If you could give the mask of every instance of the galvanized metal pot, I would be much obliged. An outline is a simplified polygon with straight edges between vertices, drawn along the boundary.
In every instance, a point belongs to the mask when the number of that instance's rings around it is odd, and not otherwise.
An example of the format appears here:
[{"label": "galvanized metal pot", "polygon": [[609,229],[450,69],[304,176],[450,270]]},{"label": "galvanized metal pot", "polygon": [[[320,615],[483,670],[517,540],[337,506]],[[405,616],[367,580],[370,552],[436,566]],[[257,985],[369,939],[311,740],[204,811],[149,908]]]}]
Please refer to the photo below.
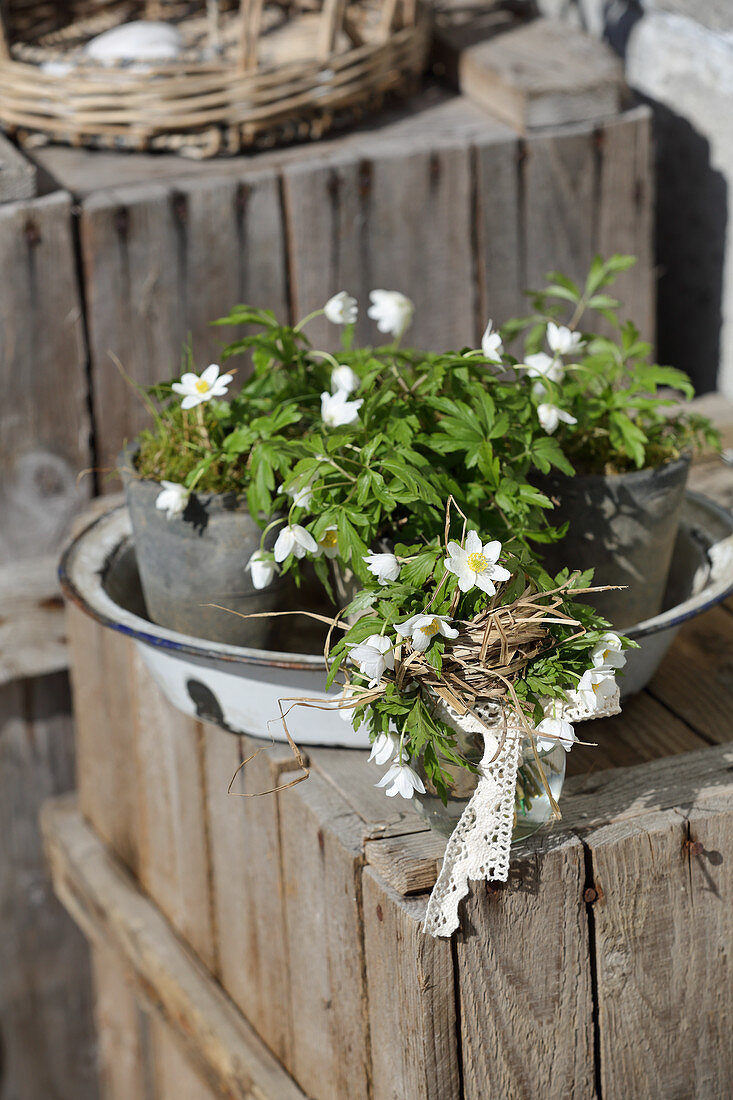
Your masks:
[{"label": "galvanized metal pot", "polygon": [[[259,548],[262,531],[249,514],[245,500],[233,494],[192,493],[184,514],[171,519],[155,505],[162,486],[155,481],[138,477],[134,467],[135,447],[122,452],[120,467],[133,529],[138,568],[148,616],[159,625],[201,638],[236,645],[269,648],[279,627],[278,619],[243,619],[229,611],[243,615],[280,610],[292,603],[292,586],[276,578],[266,590],[255,589],[246,566],[251,554]],[[271,549],[278,534],[275,528],[266,535],[265,547]],[[225,612],[209,605],[214,604],[229,609]]]},{"label": "galvanized metal pot", "polygon": [[546,566],[553,574],[566,566],[572,569],[594,569],[594,583],[629,586],[624,590],[596,594],[588,600],[618,629],[655,617],[661,610],[684,498],[690,463],[686,456],[660,467],[611,476],[548,476],[536,479],[537,485],[557,503],[550,520],[555,524],[569,523],[568,533],[561,541],[542,550]]}]

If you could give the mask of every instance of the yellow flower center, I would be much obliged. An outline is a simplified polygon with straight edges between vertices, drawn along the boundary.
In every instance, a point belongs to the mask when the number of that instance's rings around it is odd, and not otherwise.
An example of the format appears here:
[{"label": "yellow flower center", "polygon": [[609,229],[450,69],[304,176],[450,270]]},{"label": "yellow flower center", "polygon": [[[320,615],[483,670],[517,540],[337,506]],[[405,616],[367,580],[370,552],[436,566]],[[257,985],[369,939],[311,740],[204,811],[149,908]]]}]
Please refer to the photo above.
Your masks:
[{"label": "yellow flower center", "polygon": [[430,623],[424,626],[420,627],[421,631],[428,636],[432,636],[439,632],[440,624],[438,620],[434,618]]},{"label": "yellow flower center", "polygon": [[209,391],[210,387],[209,383],[202,378],[199,378],[195,384],[195,388],[199,393],[203,394]]},{"label": "yellow flower center", "polygon": [[333,530],[325,532],[321,538],[320,541],[321,546],[331,549],[337,546],[337,532]]},{"label": "yellow flower center", "polygon": [[488,559],[480,552],[474,552],[468,555],[467,562],[470,568],[477,573],[482,572],[489,564]]}]

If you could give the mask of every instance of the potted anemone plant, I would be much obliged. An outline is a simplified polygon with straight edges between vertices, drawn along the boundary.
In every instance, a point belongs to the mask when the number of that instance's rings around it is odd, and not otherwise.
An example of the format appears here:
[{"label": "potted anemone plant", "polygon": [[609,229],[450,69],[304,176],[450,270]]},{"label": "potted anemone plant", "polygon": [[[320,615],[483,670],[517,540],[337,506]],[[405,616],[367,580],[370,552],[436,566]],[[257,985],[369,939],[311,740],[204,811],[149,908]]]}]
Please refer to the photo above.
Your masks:
[{"label": "potted anemone plant", "polygon": [[223,362],[246,357],[252,372],[236,392],[233,373],[212,364],[198,374],[187,351],[180,379],[155,386],[145,394],[153,421],[126,450],[121,464],[134,533],[137,560],[148,612],[155,621],[184,633],[226,642],[273,648],[314,648],[305,626],[289,632],[287,644],[277,643],[280,621],[267,612],[314,607],[327,595],[341,607],[358,584],[376,573],[388,578],[388,556],[395,541],[415,542],[443,521],[444,502],[452,496],[477,513],[486,510],[488,531],[503,542],[523,544],[553,537],[544,514],[551,502],[526,480],[530,469],[568,468],[558,444],[545,434],[534,413],[530,381],[501,379],[490,369],[494,358],[480,349],[439,354],[401,347],[414,310],[411,301],[397,291],[374,291],[369,315],[391,342],[377,347],[354,348],[352,334],[358,303],[342,291],[318,310],[343,331],[339,356],[312,347],[305,331],[314,314],[293,326],[280,323],[270,311],[237,307],[219,324],[247,326],[247,334],[223,349]]},{"label": "potted anemone plant", "polygon": [[[619,322],[618,302],[605,292],[619,274],[635,262],[633,257],[617,255],[608,260],[594,259],[583,288],[558,272],[548,276],[550,282],[542,291],[530,292],[533,314],[507,323],[501,333],[507,342],[523,334],[524,347],[519,360],[504,357],[521,373],[533,380],[533,397],[539,422],[559,443],[572,470],[557,470],[534,481],[554,502],[553,523],[566,526],[565,538],[547,547],[546,560],[551,571],[568,562],[582,570],[593,568],[603,584],[626,587],[597,594],[594,603],[618,627],[626,627],[652,617],[661,610],[693,448],[701,444],[718,445],[717,434],[705,418],[679,408],[678,398],[695,396],[689,378],[680,370],[650,362],[650,348],[631,321]],[[594,313],[604,319],[613,336],[603,335],[593,329],[588,318]]]}]

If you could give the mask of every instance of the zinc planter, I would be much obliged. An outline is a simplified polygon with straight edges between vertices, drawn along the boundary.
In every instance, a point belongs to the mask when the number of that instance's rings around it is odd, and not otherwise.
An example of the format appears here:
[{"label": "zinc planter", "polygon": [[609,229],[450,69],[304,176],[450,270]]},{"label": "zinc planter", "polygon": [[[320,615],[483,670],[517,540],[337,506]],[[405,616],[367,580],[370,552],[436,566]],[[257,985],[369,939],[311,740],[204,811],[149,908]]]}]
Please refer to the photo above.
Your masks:
[{"label": "zinc planter", "polygon": [[595,594],[588,600],[619,630],[652,618],[661,611],[683,504],[690,463],[686,456],[664,466],[611,476],[595,475],[570,477],[553,475],[537,479],[541,489],[556,502],[551,521],[558,526],[568,522],[568,532],[561,541],[546,548],[543,556],[549,571],[556,573],[565,566],[581,570],[594,569],[594,583],[600,585],[625,585],[625,589]]},{"label": "zinc planter", "polygon": [[[277,619],[244,619],[208,605],[218,605],[243,615],[276,611],[293,605],[293,585],[277,579],[265,590],[256,590],[245,567],[252,553],[259,548],[262,531],[249,514],[245,500],[232,494],[192,493],[184,513],[171,519],[155,506],[162,487],[157,481],[137,477],[134,471],[134,449],[124,452],[120,466],[135,542],[138,571],[148,615],[155,623],[179,632],[222,643],[260,647],[271,645],[279,625]],[[265,548],[271,550],[278,533],[274,528],[266,535]]]}]

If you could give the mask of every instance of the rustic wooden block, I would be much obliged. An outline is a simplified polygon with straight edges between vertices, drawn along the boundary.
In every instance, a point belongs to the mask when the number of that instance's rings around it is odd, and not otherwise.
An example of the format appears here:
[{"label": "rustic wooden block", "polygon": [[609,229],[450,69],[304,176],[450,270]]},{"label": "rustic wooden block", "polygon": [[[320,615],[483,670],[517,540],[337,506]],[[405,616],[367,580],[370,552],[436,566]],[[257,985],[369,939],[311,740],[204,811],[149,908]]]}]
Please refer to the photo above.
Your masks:
[{"label": "rustic wooden block", "polygon": [[11,142],[8,138],[0,133],[0,203],[34,198],[37,193],[37,170],[34,164],[25,157]]},{"label": "rustic wooden block", "polygon": [[532,129],[583,121],[595,121],[616,114],[623,104],[624,81],[622,65],[609,47],[578,30],[539,19],[506,29],[492,26],[486,39],[479,27],[473,35],[470,21],[463,25],[457,34],[448,27],[439,31],[442,52],[451,56],[446,67],[457,72],[457,86],[462,93],[523,134]]}]

